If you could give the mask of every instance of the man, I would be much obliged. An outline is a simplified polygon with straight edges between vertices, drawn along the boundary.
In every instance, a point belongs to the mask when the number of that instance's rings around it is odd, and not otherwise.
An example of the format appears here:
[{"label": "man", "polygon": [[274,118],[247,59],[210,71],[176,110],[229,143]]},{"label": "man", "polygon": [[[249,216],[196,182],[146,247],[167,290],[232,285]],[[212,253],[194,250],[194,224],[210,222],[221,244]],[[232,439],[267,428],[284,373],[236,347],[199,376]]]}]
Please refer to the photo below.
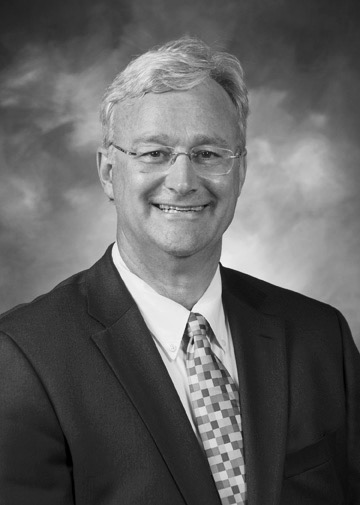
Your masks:
[{"label": "man", "polygon": [[1,321],[0,476],[0,502],[4,505],[185,505],[207,505],[241,503],[252,505],[333,505],[360,504],[360,358],[342,315],[334,308],[219,265],[223,233],[230,224],[245,178],[247,95],[239,62],[230,54],[214,52],[200,41],[184,38],[140,56],[115,78],[105,95],[102,108],[104,143],[98,154],[99,176],[107,197],[114,202],[117,215],[117,241],[93,267],[66,280],[49,293],[4,315]]}]

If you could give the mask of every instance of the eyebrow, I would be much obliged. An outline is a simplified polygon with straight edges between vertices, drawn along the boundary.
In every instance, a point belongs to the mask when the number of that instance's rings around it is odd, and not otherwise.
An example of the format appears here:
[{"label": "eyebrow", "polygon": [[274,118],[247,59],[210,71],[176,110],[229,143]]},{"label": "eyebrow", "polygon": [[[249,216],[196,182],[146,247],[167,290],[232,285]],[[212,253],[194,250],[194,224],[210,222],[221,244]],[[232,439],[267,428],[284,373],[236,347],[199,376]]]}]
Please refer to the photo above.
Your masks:
[{"label": "eyebrow", "polygon": [[133,140],[132,144],[135,145],[141,143],[155,143],[164,144],[164,145],[170,142],[170,137],[166,134],[157,134],[151,133],[147,134],[145,133],[138,137]]},{"label": "eyebrow", "polygon": [[[132,145],[135,146],[142,143],[155,143],[165,145],[172,146],[174,143],[170,136],[165,133],[161,133],[157,134],[151,133],[147,134],[145,133],[138,137],[133,140]],[[192,145],[200,145],[205,144],[216,145],[220,147],[229,148],[230,145],[229,142],[222,137],[215,135],[208,136],[208,135],[199,134],[194,137],[192,141]]]}]

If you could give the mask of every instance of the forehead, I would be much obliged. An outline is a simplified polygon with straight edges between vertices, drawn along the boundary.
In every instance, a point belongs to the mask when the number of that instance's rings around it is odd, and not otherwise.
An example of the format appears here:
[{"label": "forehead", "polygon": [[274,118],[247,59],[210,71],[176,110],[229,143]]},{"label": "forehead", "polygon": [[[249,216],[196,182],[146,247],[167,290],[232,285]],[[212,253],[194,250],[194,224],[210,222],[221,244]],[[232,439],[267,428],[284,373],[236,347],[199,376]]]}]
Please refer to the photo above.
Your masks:
[{"label": "forehead", "polygon": [[166,136],[174,142],[183,142],[190,141],[195,137],[222,137],[230,143],[237,142],[239,134],[238,117],[236,108],[229,96],[223,88],[213,80],[209,80],[189,90],[183,91],[171,91],[159,94],[149,93],[132,101],[118,104],[114,113],[114,131],[116,140],[134,142],[159,135]]}]

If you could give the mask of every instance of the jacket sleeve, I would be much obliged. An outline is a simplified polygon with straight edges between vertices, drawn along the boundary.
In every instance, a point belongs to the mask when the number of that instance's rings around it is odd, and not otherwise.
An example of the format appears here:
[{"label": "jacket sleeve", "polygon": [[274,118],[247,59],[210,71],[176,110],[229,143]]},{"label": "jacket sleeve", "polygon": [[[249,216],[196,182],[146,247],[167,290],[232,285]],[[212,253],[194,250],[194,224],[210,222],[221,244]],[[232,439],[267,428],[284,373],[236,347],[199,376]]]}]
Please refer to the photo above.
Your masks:
[{"label": "jacket sleeve", "polygon": [[347,492],[348,492],[347,503],[350,505],[356,505],[360,504],[360,355],[352,337],[350,330],[346,321],[342,315],[338,312],[338,316],[343,340],[344,372],[344,377],[346,392],[347,433],[347,456],[348,466],[347,470],[348,486]]},{"label": "jacket sleeve", "polygon": [[0,504],[5,505],[74,505],[71,464],[65,440],[55,412],[43,384],[29,361],[13,340],[6,334],[0,332]]}]

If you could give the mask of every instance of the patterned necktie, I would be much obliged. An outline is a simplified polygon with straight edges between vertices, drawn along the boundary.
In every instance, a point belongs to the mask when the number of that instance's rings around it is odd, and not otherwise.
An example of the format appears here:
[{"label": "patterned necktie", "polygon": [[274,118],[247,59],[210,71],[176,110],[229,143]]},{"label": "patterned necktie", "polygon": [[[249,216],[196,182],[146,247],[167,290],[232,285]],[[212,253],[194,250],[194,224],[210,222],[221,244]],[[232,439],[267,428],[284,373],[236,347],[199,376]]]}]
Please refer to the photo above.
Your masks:
[{"label": "patterned necktie", "polygon": [[246,488],[242,433],[238,391],[229,373],[212,351],[208,339],[212,331],[203,315],[191,312],[186,329],[189,339],[186,362],[190,391],[190,395],[197,426],[221,501],[223,505],[246,504]]}]

